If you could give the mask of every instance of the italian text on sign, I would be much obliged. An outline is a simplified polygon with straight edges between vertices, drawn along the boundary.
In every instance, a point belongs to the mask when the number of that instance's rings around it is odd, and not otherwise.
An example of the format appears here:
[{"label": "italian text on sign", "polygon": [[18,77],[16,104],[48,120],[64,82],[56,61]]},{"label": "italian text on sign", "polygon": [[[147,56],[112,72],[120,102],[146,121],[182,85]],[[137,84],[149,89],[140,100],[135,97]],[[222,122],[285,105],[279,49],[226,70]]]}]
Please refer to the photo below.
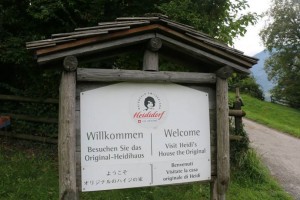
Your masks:
[{"label": "italian text on sign", "polygon": [[208,93],[175,84],[133,83],[119,83],[80,93],[81,152],[82,191],[92,191],[125,188],[159,185],[210,180],[211,176],[210,144],[209,109]]}]

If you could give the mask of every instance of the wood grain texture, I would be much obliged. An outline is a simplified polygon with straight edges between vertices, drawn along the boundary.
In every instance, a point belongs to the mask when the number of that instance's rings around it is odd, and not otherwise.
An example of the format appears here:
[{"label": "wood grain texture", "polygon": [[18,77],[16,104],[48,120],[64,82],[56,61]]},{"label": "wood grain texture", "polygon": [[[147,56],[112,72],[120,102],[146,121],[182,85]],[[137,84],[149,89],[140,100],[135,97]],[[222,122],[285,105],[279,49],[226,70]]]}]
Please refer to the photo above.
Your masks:
[{"label": "wood grain texture", "polygon": [[76,148],[76,137],[75,114],[76,80],[76,72],[70,72],[64,71],[62,74],[60,89],[59,106],[59,123],[58,146],[59,168],[59,199],[66,200],[76,200],[78,195],[76,185],[76,158],[75,154]]},{"label": "wood grain texture", "polygon": [[215,74],[211,73],[200,73],[178,72],[169,72],[165,71],[157,72],[151,72],[135,70],[130,70],[108,69],[97,69],[79,68],[77,72],[77,81],[88,81],[111,82],[129,81],[136,82],[162,82],[185,83],[193,83],[212,84],[216,83],[216,78]]},{"label": "wood grain texture", "polygon": [[216,75],[221,78],[223,79],[227,79],[228,78],[233,74],[233,70],[232,68],[228,66],[225,66],[216,71]]},{"label": "wood grain texture", "polygon": [[164,45],[170,46],[170,48],[177,49],[182,52],[188,54],[190,54],[196,57],[203,57],[210,60],[214,60],[214,61],[219,63],[220,64],[231,66],[237,70],[241,72],[247,73],[251,73],[250,72],[247,68],[242,67],[229,59],[226,59],[217,55],[213,54],[208,51],[203,50],[199,48],[193,46],[188,43],[184,43],[172,38],[158,33],[157,36],[159,39],[160,37],[163,42],[163,46]]},{"label": "wood grain texture", "polygon": [[37,61],[39,64],[43,64],[51,61],[51,62],[55,60],[61,59],[64,57],[72,55],[76,56],[85,54],[94,53],[100,51],[107,51],[112,49],[116,49],[122,47],[135,44],[141,42],[148,40],[154,37],[154,33],[145,33],[147,34],[140,35],[124,38],[118,39],[111,41],[107,41],[87,46],[82,46],[75,48],[77,49],[72,49],[64,51],[61,51],[55,52],[51,54],[38,57]]},{"label": "wood grain texture", "polygon": [[145,50],[145,51],[143,59],[143,70],[146,71],[158,71],[159,67],[159,59],[158,52],[148,51],[150,50]]},{"label": "wood grain texture", "polygon": [[160,38],[154,37],[156,38],[151,38],[149,42],[148,43],[147,48],[151,51],[158,51],[162,46],[162,42]]},{"label": "wood grain texture", "polygon": [[76,71],[78,65],[78,61],[76,57],[74,56],[69,56],[65,57],[63,62],[64,70],[70,72]]},{"label": "wood grain texture", "polygon": [[216,99],[217,105],[216,109],[217,117],[217,182],[218,200],[222,200],[225,199],[225,195],[228,187],[230,176],[230,162],[229,130],[229,121],[228,117],[229,113],[228,102],[228,85],[227,80],[217,77],[216,90]]},{"label": "wood grain texture", "polygon": [[19,96],[11,95],[1,95],[0,93],[0,100],[11,101],[20,101],[25,102],[42,103],[47,103],[58,104],[58,99],[46,98],[47,99],[36,98],[32,98]]},{"label": "wood grain texture", "polygon": [[1,113],[1,115],[9,116],[13,119],[17,119],[27,121],[43,123],[51,123],[49,124],[53,123],[56,124],[58,123],[58,119],[56,118],[50,118],[38,116],[33,116],[21,114],[7,113]]}]

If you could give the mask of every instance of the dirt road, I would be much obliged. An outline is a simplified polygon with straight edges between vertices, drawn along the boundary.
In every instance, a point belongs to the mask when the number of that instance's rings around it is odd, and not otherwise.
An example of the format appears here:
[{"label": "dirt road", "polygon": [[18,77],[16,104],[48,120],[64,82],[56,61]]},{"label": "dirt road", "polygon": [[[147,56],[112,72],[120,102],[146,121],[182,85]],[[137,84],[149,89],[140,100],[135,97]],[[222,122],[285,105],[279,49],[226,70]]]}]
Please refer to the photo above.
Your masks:
[{"label": "dirt road", "polygon": [[300,200],[300,140],[264,126],[256,123],[246,119],[242,119],[245,125],[245,129],[249,136],[251,146],[253,147],[262,158],[263,162],[267,165],[272,174],[279,182],[287,192],[294,196],[296,200]]}]

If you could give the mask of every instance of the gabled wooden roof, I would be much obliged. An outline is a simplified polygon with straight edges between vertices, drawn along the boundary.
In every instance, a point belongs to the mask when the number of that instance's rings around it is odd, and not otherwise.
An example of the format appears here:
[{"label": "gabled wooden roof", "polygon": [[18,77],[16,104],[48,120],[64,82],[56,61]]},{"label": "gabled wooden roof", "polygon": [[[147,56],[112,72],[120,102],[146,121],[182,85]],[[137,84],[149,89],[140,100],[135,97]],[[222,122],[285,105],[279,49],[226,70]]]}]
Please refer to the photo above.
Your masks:
[{"label": "gabled wooden roof", "polygon": [[156,17],[144,17],[118,18],[112,22],[104,22],[100,23],[96,26],[91,27],[77,28],[73,32],[52,34],[52,38],[50,39],[35,41],[26,43],[27,49],[33,50],[39,64],[44,64],[63,59],[66,56],[72,55],[80,57],[111,51],[134,45],[148,42],[152,38],[157,37],[161,39],[163,44],[165,54],[169,54],[168,56],[178,55],[183,54],[185,58],[191,59],[215,67],[214,70],[225,65],[228,65],[237,71],[249,73],[249,68],[257,63],[257,59],[245,55],[240,51],[230,47],[223,43],[218,41],[204,33],[197,31],[194,27],[172,21],[163,15]]}]

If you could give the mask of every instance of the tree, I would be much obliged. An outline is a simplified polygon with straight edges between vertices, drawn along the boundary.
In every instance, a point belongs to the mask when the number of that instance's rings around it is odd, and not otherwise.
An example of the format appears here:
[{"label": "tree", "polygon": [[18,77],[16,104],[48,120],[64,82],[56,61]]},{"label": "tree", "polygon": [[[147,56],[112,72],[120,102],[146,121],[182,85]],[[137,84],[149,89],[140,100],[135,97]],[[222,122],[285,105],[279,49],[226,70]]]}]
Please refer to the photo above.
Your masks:
[{"label": "tree", "polygon": [[239,13],[249,7],[247,0],[180,0],[173,0],[158,6],[162,11],[171,18],[179,22],[194,26],[199,30],[209,35],[230,45],[233,45],[233,39],[239,36],[243,36],[246,32],[246,27],[251,24],[255,24],[259,16],[255,13],[249,13],[242,15]]},{"label": "tree", "polygon": [[[58,33],[72,31],[76,28],[80,27],[95,26],[98,22],[109,21],[113,20],[117,17],[128,16],[140,16],[145,13],[162,12],[166,14],[172,19],[195,26],[199,30],[225,42],[231,44],[233,38],[246,32],[246,26],[250,23],[255,23],[255,15],[247,15],[237,18],[239,12],[247,7],[247,0],[237,0],[233,1],[227,0],[172,0],[108,0],[93,0],[89,1],[81,0],[25,0],[21,1],[17,0],[1,0],[0,5],[0,89],[1,92],[1,82],[14,87],[20,88],[22,92],[29,91],[44,92],[48,91],[42,82],[46,80],[51,81],[52,76],[37,68],[29,53],[25,48],[25,42],[50,38],[52,33]],[[42,87],[33,89],[29,87]]]},{"label": "tree", "polygon": [[248,94],[260,100],[264,100],[265,99],[262,88],[261,87],[256,81],[254,77],[251,75],[240,74],[234,73],[229,79],[229,89],[230,91],[234,91],[236,90],[234,89],[238,87],[240,90],[240,92]]},{"label": "tree", "polygon": [[63,1],[59,0],[26,0],[22,1],[14,0],[1,0],[0,5],[0,91],[22,95],[36,95],[31,92],[34,90],[37,96],[40,92],[45,93],[44,95],[57,93],[57,89],[51,93],[49,88],[45,90],[45,85],[52,86],[51,90],[55,88],[54,84],[48,84],[44,81],[52,81],[57,84],[57,72],[52,73],[43,71],[36,67],[34,61],[25,47],[25,43],[29,41],[40,40],[50,38],[52,33],[59,33],[72,31],[76,28],[80,27],[95,26],[98,22],[103,21],[114,20],[116,17],[140,15],[144,12],[158,12],[155,2],[164,2],[163,0],[157,1],[153,0],[139,1],[135,0],[131,1],[117,0],[93,0],[89,1],[81,0],[67,0]]},{"label": "tree", "polygon": [[269,79],[277,84],[271,92],[274,98],[278,100],[283,100],[293,107],[300,107],[300,35],[300,4],[299,0],[273,0],[271,7],[266,14],[268,17],[268,23],[264,29],[260,33],[262,39],[268,51],[271,51],[271,56],[265,61],[265,68],[268,74]]}]

